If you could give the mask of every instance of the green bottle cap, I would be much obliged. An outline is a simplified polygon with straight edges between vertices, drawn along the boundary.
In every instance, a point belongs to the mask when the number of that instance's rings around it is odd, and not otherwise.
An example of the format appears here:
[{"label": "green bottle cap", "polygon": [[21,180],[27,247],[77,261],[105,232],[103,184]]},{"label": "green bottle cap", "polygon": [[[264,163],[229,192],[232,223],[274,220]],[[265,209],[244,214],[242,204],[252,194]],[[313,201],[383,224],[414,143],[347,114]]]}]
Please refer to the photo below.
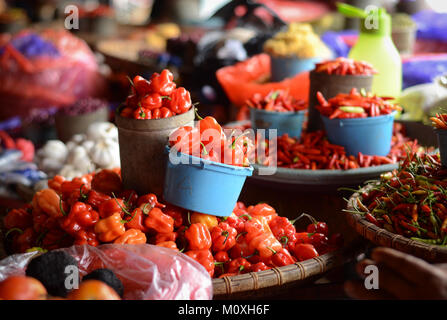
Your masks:
[{"label": "green bottle cap", "polygon": [[357,7],[352,6],[344,3],[337,3],[338,11],[344,15],[351,18],[361,18],[360,31],[363,33],[367,33],[387,36],[391,34],[391,17],[384,8],[372,6],[365,8],[368,10],[363,10]]}]

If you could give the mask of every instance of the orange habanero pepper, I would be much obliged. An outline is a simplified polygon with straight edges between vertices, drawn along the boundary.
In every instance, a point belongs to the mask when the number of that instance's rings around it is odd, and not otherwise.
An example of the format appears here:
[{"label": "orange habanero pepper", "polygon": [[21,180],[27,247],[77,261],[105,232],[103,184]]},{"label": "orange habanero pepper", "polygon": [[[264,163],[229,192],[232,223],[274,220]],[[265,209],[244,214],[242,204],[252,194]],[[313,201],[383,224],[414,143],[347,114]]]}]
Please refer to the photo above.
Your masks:
[{"label": "orange habanero pepper", "polygon": [[94,230],[98,235],[99,240],[103,242],[111,242],[120,236],[124,234],[126,230],[121,217],[120,213],[117,212],[110,216],[106,218],[100,220],[95,224]]},{"label": "orange habanero pepper", "polygon": [[116,239],[115,238],[114,243],[119,244],[139,244],[146,243],[147,239],[146,236],[141,230],[137,229],[128,229],[127,231]]}]

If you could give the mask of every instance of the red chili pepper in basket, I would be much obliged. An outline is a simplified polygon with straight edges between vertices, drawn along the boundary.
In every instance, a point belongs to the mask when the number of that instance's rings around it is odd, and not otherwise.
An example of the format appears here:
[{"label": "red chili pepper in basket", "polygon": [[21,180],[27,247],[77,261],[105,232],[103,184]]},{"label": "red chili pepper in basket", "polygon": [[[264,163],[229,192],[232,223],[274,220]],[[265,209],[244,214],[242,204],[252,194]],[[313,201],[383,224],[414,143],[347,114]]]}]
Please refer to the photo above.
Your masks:
[{"label": "red chili pepper in basket", "polygon": [[206,225],[202,223],[192,223],[185,232],[185,237],[188,241],[188,243],[190,250],[199,250],[210,249],[212,245],[212,240],[211,235]]},{"label": "red chili pepper in basket", "polygon": [[212,248],[214,252],[223,251],[227,251],[233,247],[236,243],[236,239],[237,233],[236,229],[230,226],[226,222],[221,222],[218,226],[214,227],[211,232]]},{"label": "red chili pepper in basket", "polygon": [[191,250],[184,253],[201,264],[207,270],[211,277],[213,277],[215,268],[214,259],[212,254],[210,250],[206,249],[202,250]]}]

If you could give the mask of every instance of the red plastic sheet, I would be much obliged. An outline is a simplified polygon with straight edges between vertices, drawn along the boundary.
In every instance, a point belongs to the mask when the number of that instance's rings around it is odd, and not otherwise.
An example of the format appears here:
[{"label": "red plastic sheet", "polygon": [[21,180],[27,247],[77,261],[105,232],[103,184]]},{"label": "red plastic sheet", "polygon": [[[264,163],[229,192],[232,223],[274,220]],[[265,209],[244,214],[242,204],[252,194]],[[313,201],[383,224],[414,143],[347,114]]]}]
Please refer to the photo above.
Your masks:
[{"label": "red plastic sheet", "polygon": [[231,66],[223,67],[216,72],[216,77],[223,88],[229,99],[235,106],[239,107],[244,105],[246,100],[252,97],[256,92],[266,96],[270,91],[280,89],[289,91],[289,93],[297,99],[308,100],[309,84],[309,72],[301,73],[292,78],[286,79],[280,82],[275,82],[261,83],[263,79],[268,79],[270,75],[270,56],[266,54],[260,54]]}]

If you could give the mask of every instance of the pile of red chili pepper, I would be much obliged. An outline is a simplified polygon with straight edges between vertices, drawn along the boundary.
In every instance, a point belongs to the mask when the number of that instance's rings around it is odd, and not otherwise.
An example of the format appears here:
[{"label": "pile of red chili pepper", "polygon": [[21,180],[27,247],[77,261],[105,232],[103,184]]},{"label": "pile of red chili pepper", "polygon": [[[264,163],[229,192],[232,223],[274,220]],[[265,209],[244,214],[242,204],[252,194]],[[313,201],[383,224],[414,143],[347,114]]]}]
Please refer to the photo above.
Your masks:
[{"label": "pile of red chili pepper", "polygon": [[212,161],[238,166],[250,166],[249,156],[254,148],[252,141],[244,134],[237,136],[232,134],[227,137],[223,129],[214,117],[209,116],[202,118],[197,114],[199,120],[194,127],[190,126],[183,126],[172,132],[169,138],[169,143],[171,147],[180,152]]},{"label": "pile of red chili pepper", "polygon": [[102,243],[129,244],[148,243],[181,251],[203,265],[211,276],[231,275],[279,267],[315,257],[340,247],[343,241],[340,234],[329,235],[327,223],[312,220],[305,231],[297,231],[294,222],[278,215],[274,208],[264,203],[246,207],[242,202],[237,203],[231,216],[224,218],[188,211],[166,203],[161,203],[154,194],[137,195],[133,190],[124,190],[119,170],[103,170],[95,174],[89,174],[69,181],[58,175],[48,182],[50,188],[37,192],[31,203],[19,209],[13,209],[4,217],[3,224],[6,230],[5,235],[6,243],[12,252],[25,252],[30,249],[49,250],[76,245],[87,245],[96,246]]},{"label": "pile of red chili pepper", "polygon": [[257,109],[261,109],[269,111],[282,112],[295,112],[307,109],[307,103],[303,100],[295,98],[286,91],[284,90],[276,90],[269,93],[265,96],[259,93],[255,93],[251,98],[246,101],[246,106]]},{"label": "pile of red chili pepper", "polygon": [[343,57],[336,58],[336,59],[315,64],[315,72],[338,75],[372,75],[377,73],[373,66],[367,62],[363,61],[358,61],[351,59]]},{"label": "pile of red chili pepper", "polygon": [[[309,169],[313,170],[320,169],[341,169],[345,170],[350,169],[396,163],[406,158],[408,151],[421,153],[424,149],[418,145],[417,140],[412,140],[405,136],[403,126],[399,123],[394,123],[392,140],[391,141],[391,152],[386,156],[365,155],[360,152],[357,156],[347,155],[343,146],[331,144],[328,140],[324,131],[307,132],[303,132],[299,140],[285,135],[278,137],[276,148],[272,151],[277,153],[277,165],[282,167],[300,169]],[[267,159],[270,151],[266,140],[266,160]],[[258,163],[269,165],[258,158]]]},{"label": "pile of red chili pepper", "polygon": [[427,153],[420,155],[410,153],[397,170],[383,174],[378,181],[370,182],[369,187],[359,190],[360,195],[353,203],[353,208],[345,211],[363,215],[370,222],[391,232],[416,240],[431,244],[447,245],[447,169],[441,165],[438,155],[431,155]]},{"label": "pile of red chili pepper", "polygon": [[446,130],[447,128],[447,114],[438,114],[438,113],[434,116],[436,117],[430,117],[431,122],[432,120],[432,125],[437,129],[441,129]]},{"label": "pile of red chili pepper", "polygon": [[394,98],[386,97],[379,97],[370,93],[360,92],[354,87],[349,94],[340,93],[334,97],[327,100],[325,98],[321,92],[317,92],[317,97],[319,105],[315,107],[322,115],[328,117],[329,119],[340,118],[360,118],[373,117],[390,114],[394,111],[399,111],[403,109],[399,106],[390,102]]},{"label": "pile of red chili pepper", "polygon": [[157,119],[170,117],[187,112],[192,106],[190,93],[183,87],[176,87],[176,83],[173,80],[173,75],[169,70],[165,69],[160,73],[153,73],[149,81],[140,76],[135,76],[131,83],[131,93],[127,98],[120,112],[121,116],[136,119]]}]

